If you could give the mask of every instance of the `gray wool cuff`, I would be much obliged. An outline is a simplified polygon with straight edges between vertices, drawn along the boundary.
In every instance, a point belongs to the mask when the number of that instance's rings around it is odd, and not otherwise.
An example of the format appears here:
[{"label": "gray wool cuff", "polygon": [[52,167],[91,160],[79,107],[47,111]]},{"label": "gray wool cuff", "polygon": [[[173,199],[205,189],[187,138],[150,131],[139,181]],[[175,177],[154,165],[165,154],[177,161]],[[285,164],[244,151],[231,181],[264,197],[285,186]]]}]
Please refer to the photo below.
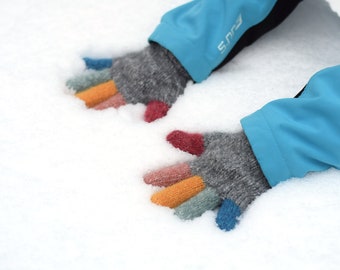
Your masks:
[{"label": "gray wool cuff", "polygon": [[270,187],[256,159],[246,136],[243,131],[236,133],[212,133],[204,135],[205,151],[199,158],[190,163],[192,173],[202,176],[207,186],[215,189],[222,199],[231,199],[244,211],[249,204],[258,196],[268,190]]},{"label": "gray wool cuff", "polygon": [[187,72],[173,55],[166,49],[155,43],[151,43],[145,49],[139,52],[131,53],[115,60],[111,69],[112,78],[120,92],[128,103],[134,104],[139,103],[147,104],[151,101],[157,100],[165,103],[171,105],[176,101],[177,97],[183,93],[187,83],[191,78]]}]

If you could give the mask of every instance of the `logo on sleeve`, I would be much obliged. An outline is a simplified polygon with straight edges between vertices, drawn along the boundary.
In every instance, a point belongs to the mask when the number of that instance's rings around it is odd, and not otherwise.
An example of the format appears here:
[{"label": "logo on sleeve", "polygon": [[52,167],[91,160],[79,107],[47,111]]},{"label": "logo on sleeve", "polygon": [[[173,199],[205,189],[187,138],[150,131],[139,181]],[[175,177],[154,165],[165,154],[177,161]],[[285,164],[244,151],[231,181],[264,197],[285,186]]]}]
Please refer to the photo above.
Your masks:
[{"label": "logo on sleeve", "polygon": [[234,24],[226,35],[224,39],[224,40],[221,41],[217,47],[221,54],[223,54],[230,45],[237,31],[242,24],[243,22],[242,15],[240,14],[237,18]]}]

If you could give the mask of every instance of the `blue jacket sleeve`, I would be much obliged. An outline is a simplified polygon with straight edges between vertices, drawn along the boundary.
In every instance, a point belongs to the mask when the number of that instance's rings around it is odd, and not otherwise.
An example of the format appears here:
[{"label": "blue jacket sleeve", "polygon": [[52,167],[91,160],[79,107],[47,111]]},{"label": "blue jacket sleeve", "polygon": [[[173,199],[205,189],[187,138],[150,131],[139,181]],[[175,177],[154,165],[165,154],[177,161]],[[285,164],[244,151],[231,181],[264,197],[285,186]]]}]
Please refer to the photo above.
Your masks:
[{"label": "blue jacket sleeve", "polygon": [[310,80],[299,98],[294,98],[280,99],[269,103],[259,110],[241,120],[242,126],[253,149],[255,155],[270,185],[275,186],[280,182],[293,177],[303,177],[306,173],[314,171],[322,171],[332,167],[340,169],[340,65],[333,67],[327,68],[316,73]]},{"label": "blue jacket sleeve", "polygon": [[223,61],[239,39],[249,28],[263,20],[271,11],[277,0],[195,0],[169,11],[163,16],[161,22],[149,38],[150,41],[156,42],[171,51],[196,82],[200,82],[208,77],[209,74]]}]

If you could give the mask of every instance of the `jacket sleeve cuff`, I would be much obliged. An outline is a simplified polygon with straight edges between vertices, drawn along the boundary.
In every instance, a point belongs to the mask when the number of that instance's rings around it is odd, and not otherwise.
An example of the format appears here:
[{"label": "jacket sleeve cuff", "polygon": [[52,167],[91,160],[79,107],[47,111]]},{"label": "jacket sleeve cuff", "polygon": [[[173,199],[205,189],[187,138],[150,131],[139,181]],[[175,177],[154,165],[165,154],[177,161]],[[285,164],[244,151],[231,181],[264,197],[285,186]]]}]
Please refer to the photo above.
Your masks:
[{"label": "jacket sleeve cuff", "polygon": [[272,132],[269,123],[266,121],[265,116],[261,110],[260,110],[246,117],[241,120],[241,124],[251,146],[255,156],[256,157],[265,176],[270,186],[273,187],[279,183],[292,177],[292,175],[288,167],[279,145],[278,145]]},{"label": "jacket sleeve cuff", "polygon": [[191,77],[193,81],[197,82],[201,82],[207,78],[210,74],[213,69],[208,63],[202,56],[202,54],[195,44],[187,38],[185,34],[175,30],[169,25],[164,22],[161,22],[154,31],[149,38],[149,41],[157,43],[168,50],[174,55]]}]

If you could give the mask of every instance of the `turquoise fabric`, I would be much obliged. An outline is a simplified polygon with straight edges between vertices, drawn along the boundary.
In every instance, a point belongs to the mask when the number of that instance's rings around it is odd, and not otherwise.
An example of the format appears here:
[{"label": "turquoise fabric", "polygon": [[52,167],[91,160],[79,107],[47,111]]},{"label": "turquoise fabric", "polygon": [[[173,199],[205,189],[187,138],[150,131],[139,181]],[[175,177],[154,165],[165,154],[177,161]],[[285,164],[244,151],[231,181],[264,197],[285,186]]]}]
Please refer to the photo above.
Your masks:
[{"label": "turquoise fabric", "polygon": [[242,126],[264,173],[270,185],[274,186],[287,179],[294,177],[304,177],[308,172],[317,171],[323,171],[332,167],[340,169],[340,65],[324,69],[315,74],[310,80],[299,98],[295,98],[279,99],[269,103],[259,110],[241,120]]},{"label": "turquoise fabric", "polygon": [[195,0],[169,11],[163,16],[161,22],[152,34],[148,40],[158,43],[172,52],[188,72],[194,81],[200,82],[207,78],[212,71],[224,60],[230,51],[243,34],[251,27],[265,19],[275,5],[276,0]]}]

